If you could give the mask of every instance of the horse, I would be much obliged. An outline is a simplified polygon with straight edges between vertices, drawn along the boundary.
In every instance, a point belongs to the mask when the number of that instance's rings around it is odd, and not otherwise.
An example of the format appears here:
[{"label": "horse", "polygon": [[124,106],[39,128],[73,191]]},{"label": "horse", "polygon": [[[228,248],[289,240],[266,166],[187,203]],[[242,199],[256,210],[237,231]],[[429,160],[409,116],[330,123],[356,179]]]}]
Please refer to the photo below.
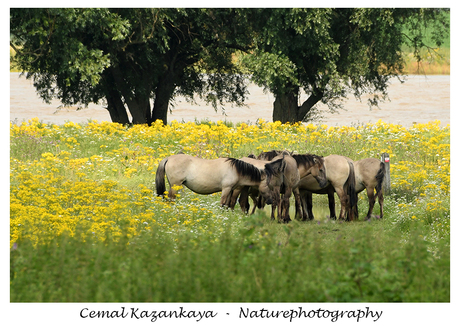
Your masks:
[{"label": "horse", "polygon": [[[355,193],[357,194],[366,189],[369,203],[369,208],[366,219],[370,219],[375,203],[375,196],[378,197],[380,209],[380,217],[383,218],[383,203],[384,201],[382,187],[383,180],[385,173],[385,167],[384,163],[377,159],[373,158],[367,158],[354,162],[349,158],[345,157],[348,162],[353,162],[355,175]],[[327,190],[330,213],[331,218],[335,218],[335,204],[334,191],[330,188]],[[306,198],[306,204],[309,215],[313,218],[311,193],[302,193],[302,199]],[[353,209],[353,217],[359,218],[357,202],[357,197],[354,197],[352,209]]]},{"label": "horse", "polygon": [[232,158],[221,158],[209,160],[196,157],[184,154],[177,154],[168,157],[162,160],[159,165],[156,174],[156,190],[158,196],[163,196],[166,190],[165,178],[165,174],[170,185],[168,197],[174,200],[176,193],[174,186],[184,185],[195,193],[202,194],[211,194],[221,191],[222,193],[220,202],[221,206],[233,207],[235,204],[231,202],[232,196],[232,191],[240,189],[245,186],[255,186],[269,204],[273,201],[273,192],[271,189],[271,181],[280,179],[282,164],[281,160],[265,164],[262,170],[248,163]]},{"label": "horse", "polygon": [[[375,196],[378,197],[380,209],[380,217],[383,218],[383,204],[384,200],[383,196],[382,185],[385,173],[385,164],[376,158],[366,158],[358,161],[354,162],[355,170],[355,185],[357,194],[366,189],[369,203],[369,208],[366,219],[370,219],[375,203]],[[358,213],[357,204],[354,207],[355,211],[354,213],[358,218]]]},{"label": "horse", "polygon": [[[323,157],[311,154],[295,154],[285,151],[278,151],[274,150],[272,151],[260,153],[257,158],[259,160],[276,160],[282,158],[286,161],[286,166],[283,172],[283,181],[280,188],[280,193],[282,197],[278,211],[279,220],[283,222],[288,222],[291,220],[289,216],[289,200],[292,192],[297,199],[295,203],[300,202],[300,194],[297,188],[300,180],[310,174],[315,179],[324,187],[327,183]],[[257,200],[256,193],[252,191],[251,196],[254,202],[254,207],[252,213],[254,213],[256,206],[260,208],[263,207],[260,196]],[[249,209],[247,199],[247,197],[240,196],[240,206],[247,204],[247,209]],[[272,204],[272,210],[271,219],[274,219],[274,213],[276,209],[275,204]]]},{"label": "horse", "polygon": [[[289,211],[289,199],[292,193],[293,189],[300,179],[296,161],[289,152],[285,151],[281,152],[276,152],[276,157],[267,152],[259,154],[258,158],[255,161],[254,158],[241,158],[244,160],[252,162],[253,160],[255,165],[259,162],[275,161],[279,159],[283,159],[285,163],[285,167],[283,170],[283,175],[282,182],[274,188],[274,193],[276,200],[272,203],[271,218],[273,221],[275,218],[275,212],[276,210],[280,221],[286,222],[290,222]],[[253,187],[249,192],[254,202],[254,207],[252,213],[254,213],[256,206],[260,208],[263,206],[263,201]],[[242,203],[243,198],[247,198],[246,194],[243,194],[240,198],[240,206],[244,207]],[[268,157],[268,161],[264,159]]]},{"label": "horse", "polygon": [[[324,165],[326,170],[327,182],[326,186],[320,184],[310,176],[305,177],[300,181],[299,188],[301,195],[301,201],[298,205],[296,202],[296,216],[299,216],[301,220],[314,219],[312,208],[312,193],[323,194],[327,194],[329,201],[330,217],[336,220],[334,196],[334,192],[336,192],[341,202],[341,207],[339,219],[353,220],[354,216],[354,211],[353,209],[356,204],[357,200],[355,185],[355,171],[353,161],[346,157],[333,154],[328,156],[324,157]],[[302,207],[303,212],[297,209],[298,206]]]},{"label": "horse", "polygon": [[[234,196],[236,197],[239,195],[239,202],[243,212],[247,213],[249,209],[248,197],[251,196],[254,202],[254,208],[251,214],[253,214],[256,207],[262,208],[263,202],[263,198],[258,196],[260,193],[256,187],[244,187],[238,195],[235,191]],[[283,165],[281,169],[283,173],[280,178],[275,181],[271,184],[273,188],[273,200],[270,204],[272,205],[272,219],[274,219],[274,215],[273,210],[277,207],[279,207],[280,199],[280,189],[282,185],[282,180],[286,167],[286,163],[283,157],[277,158],[283,161]],[[253,165],[260,168],[268,164],[272,163],[272,161],[257,159],[252,154],[247,157],[240,158],[240,160]]]},{"label": "horse", "polygon": [[[290,203],[290,198],[292,194],[300,200],[300,194],[297,188],[300,181],[300,175],[299,170],[296,159],[287,152],[283,152],[283,153],[273,159],[275,160],[281,156],[285,158],[286,163],[286,167],[283,174],[282,186],[280,190],[281,197],[281,201],[280,205],[278,209],[278,216],[279,220],[286,223],[290,221],[289,211]],[[313,166],[316,166],[316,161],[315,164],[310,165],[309,169],[303,168],[303,173],[307,173],[308,170],[311,175]]]}]

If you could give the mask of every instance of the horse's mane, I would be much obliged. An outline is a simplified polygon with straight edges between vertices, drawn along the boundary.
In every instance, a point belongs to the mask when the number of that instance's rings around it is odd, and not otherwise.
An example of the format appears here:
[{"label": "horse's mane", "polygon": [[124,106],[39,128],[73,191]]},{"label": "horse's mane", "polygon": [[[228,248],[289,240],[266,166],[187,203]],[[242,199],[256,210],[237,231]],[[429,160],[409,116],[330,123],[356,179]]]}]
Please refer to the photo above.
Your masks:
[{"label": "horse's mane", "polygon": [[310,166],[315,164],[315,159],[322,163],[323,165],[324,163],[324,158],[321,156],[316,155],[312,154],[294,154],[293,157],[295,159],[298,166],[302,165],[306,166]]},{"label": "horse's mane", "polygon": [[283,158],[278,159],[278,160],[265,164],[265,171],[267,176],[267,180],[271,180],[269,179],[274,175],[278,174],[280,169],[278,169],[278,171],[274,169],[274,165],[275,166],[279,164],[281,165],[281,170],[284,171],[283,162]]},{"label": "horse's mane", "polygon": [[261,160],[265,160],[270,161],[277,156],[281,154],[292,155],[293,152],[290,152],[286,150],[270,150],[272,151],[262,152],[258,155],[257,159]]},{"label": "horse's mane", "polygon": [[261,180],[262,175],[260,170],[252,164],[244,162],[244,161],[233,158],[227,158],[227,161],[230,161],[231,166],[235,167],[235,168],[240,175],[244,176],[248,176],[251,180],[252,181],[256,182],[260,182]]}]

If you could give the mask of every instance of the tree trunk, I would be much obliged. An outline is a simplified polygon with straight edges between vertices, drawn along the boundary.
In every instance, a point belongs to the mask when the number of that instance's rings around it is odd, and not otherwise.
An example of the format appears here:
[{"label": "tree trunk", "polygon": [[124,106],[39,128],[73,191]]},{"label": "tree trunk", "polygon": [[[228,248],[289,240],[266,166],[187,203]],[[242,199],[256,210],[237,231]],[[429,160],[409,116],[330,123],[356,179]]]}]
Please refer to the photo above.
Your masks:
[{"label": "tree trunk", "polygon": [[128,86],[125,80],[124,80],[122,72],[118,66],[111,67],[112,75],[118,90],[119,90],[131,114],[133,124],[150,124],[151,122],[150,92],[147,86],[148,85],[147,80],[144,84],[145,88],[139,89],[133,95],[133,92]]},{"label": "tree trunk", "polygon": [[128,101],[128,108],[133,118],[132,121],[133,124],[151,124],[151,114],[150,99],[148,95],[141,95],[137,94],[136,96]]},{"label": "tree trunk", "polygon": [[153,109],[151,122],[155,122],[157,119],[162,120],[164,124],[167,124],[167,116],[168,112],[169,102],[174,92],[176,86],[175,81],[174,74],[171,72],[167,72],[160,82],[158,84],[155,94],[155,99]]},{"label": "tree trunk", "polygon": [[317,90],[316,94],[312,94],[299,108],[297,117],[298,121],[304,121],[308,117],[308,113],[309,113],[313,106],[321,100],[323,96],[323,92]]},{"label": "tree trunk", "polygon": [[297,122],[297,112],[299,108],[297,102],[297,93],[283,93],[281,94],[277,94],[274,102],[273,117],[273,121],[279,121],[282,123],[287,123],[285,122],[293,123]]},{"label": "tree trunk", "polygon": [[127,114],[126,109],[120,95],[117,91],[111,91],[106,96],[107,103],[108,105],[107,109],[109,112],[112,122],[115,122],[123,124],[130,124],[130,122]]},{"label": "tree trunk", "polygon": [[109,112],[112,122],[124,124],[130,124],[129,118],[123,101],[120,93],[117,89],[113,76],[110,70],[105,70],[102,76],[103,84],[103,89],[107,103],[107,109]]},{"label": "tree trunk", "polygon": [[276,98],[274,104],[273,117],[273,121],[280,121],[283,123],[293,123],[305,121],[306,118],[308,118],[308,114],[314,105],[322,99],[323,93],[318,91],[316,95],[311,95],[299,108],[298,103],[298,92],[294,91],[293,92],[287,93],[275,94]]}]

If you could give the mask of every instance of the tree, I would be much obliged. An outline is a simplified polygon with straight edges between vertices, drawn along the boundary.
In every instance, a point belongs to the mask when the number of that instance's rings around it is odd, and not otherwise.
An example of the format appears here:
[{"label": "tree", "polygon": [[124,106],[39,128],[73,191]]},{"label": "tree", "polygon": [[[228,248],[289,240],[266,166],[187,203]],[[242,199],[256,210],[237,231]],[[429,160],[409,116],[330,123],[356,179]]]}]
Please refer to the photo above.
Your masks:
[{"label": "tree", "polygon": [[[27,73],[27,78],[32,78],[39,95],[46,101],[57,98],[65,105],[96,103],[105,99],[112,121],[123,123],[151,123],[159,118],[166,124],[169,104],[178,93],[191,101],[196,94],[215,107],[227,101],[242,105],[246,92],[244,77],[237,73],[231,56],[235,49],[246,50],[250,44],[250,30],[247,25],[247,16],[239,9],[77,9],[69,8],[63,9],[10,9],[10,44],[16,52],[13,59],[18,67]],[[127,107],[132,117],[131,122],[125,108]],[[150,102],[153,98],[153,109]]]},{"label": "tree", "polygon": [[[376,106],[378,102],[387,98],[387,88],[390,78],[402,74],[404,62],[402,55],[402,46],[409,46],[419,60],[420,49],[428,46],[425,34],[426,25],[429,21],[434,27],[430,36],[432,41],[438,46],[449,31],[448,23],[438,17],[444,10],[432,9],[384,9],[372,8],[336,9],[328,8],[312,9],[257,9],[254,22],[256,48],[251,55],[243,56],[243,65],[251,72],[253,81],[273,93],[275,97],[273,116],[274,121],[288,122],[307,121],[314,112],[314,105],[321,101],[327,104],[330,110],[335,111],[341,107],[341,101],[347,94],[352,93],[358,98],[365,93],[376,94],[369,102]],[[309,97],[299,105],[299,94],[302,89]]]}]

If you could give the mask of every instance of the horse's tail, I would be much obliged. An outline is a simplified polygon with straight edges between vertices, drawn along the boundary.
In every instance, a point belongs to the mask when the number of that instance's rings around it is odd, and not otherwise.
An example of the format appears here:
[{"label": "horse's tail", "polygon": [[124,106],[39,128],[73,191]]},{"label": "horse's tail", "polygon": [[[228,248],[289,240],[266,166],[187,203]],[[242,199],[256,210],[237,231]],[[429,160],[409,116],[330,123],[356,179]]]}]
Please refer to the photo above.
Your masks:
[{"label": "horse's tail", "polygon": [[380,162],[380,167],[375,177],[377,181],[376,190],[377,194],[378,194],[382,191],[382,187],[383,181],[385,174],[385,164],[382,162]]},{"label": "horse's tail", "polygon": [[164,158],[160,163],[157,170],[156,175],[156,179],[155,181],[157,196],[162,196],[166,190],[165,177],[165,166],[168,160],[168,158]]},{"label": "horse's tail", "polygon": [[350,208],[350,212],[352,212],[356,205],[357,207],[358,197],[356,193],[355,182],[355,177],[354,164],[350,161],[348,161],[349,167],[349,174],[347,179],[345,183],[345,188],[348,194]]}]

